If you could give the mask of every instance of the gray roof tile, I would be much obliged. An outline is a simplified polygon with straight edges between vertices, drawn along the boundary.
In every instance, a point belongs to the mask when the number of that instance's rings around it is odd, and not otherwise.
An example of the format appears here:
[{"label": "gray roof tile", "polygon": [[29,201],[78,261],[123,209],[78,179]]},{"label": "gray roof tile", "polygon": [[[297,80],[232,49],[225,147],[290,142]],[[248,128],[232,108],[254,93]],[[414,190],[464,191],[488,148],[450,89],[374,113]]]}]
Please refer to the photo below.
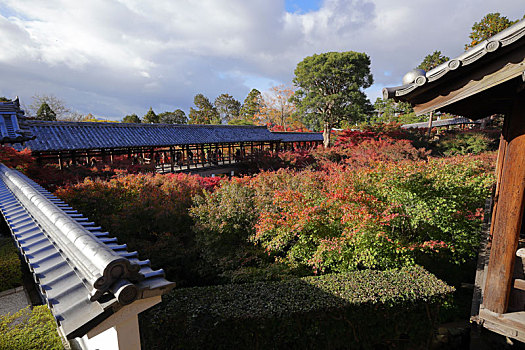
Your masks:
[{"label": "gray roof tile", "polygon": [[20,109],[19,101],[17,97],[15,100],[6,102],[0,102],[0,144],[7,143],[13,144],[17,143],[21,143],[34,138],[27,128],[26,119],[24,115],[24,111]]},{"label": "gray roof tile", "polygon": [[[133,301],[115,297],[115,285],[122,285],[137,291],[137,299],[164,294],[175,285],[166,280],[162,270],[152,271],[148,260],[141,261],[136,258],[136,253],[128,253],[124,244],[118,244],[105,233],[62,201],[22,174],[0,164],[0,211],[11,228],[12,234],[40,289],[42,297],[48,304],[64,335],[69,338],[82,336],[114,312],[114,308],[122,307]],[[104,294],[108,298],[99,298]],[[107,238],[102,241],[99,237]]]}]

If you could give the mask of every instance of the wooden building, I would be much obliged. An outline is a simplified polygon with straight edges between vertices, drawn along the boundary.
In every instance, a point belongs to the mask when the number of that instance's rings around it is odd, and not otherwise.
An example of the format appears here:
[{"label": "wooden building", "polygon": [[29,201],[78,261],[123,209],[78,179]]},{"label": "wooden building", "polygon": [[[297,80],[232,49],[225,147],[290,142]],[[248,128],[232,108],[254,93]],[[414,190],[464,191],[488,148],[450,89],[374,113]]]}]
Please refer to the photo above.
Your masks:
[{"label": "wooden building", "polygon": [[[165,172],[230,164],[253,159],[264,152],[315,147],[322,144],[323,138],[321,133],[271,132],[264,126],[202,125],[152,124],[128,123],[47,121],[24,120],[25,132],[32,138],[24,138],[24,145],[13,145],[17,150],[28,148],[41,163],[57,163],[61,167],[65,164],[74,164],[111,163],[117,157],[129,159],[133,162],[155,164],[160,171]],[[8,143],[13,138],[7,138],[4,143]],[[0,110],[4,104],[0,101]],[[0,128],[0,134],[4,134]]]},{"label": "wooden building", "polygon": [[473,319],[486,328],[515,339],[525,342],[525,280],[524,269],[525,255],[521,249],[524,241],[520,239],[520,234],[525,231],[523,220],[523,213],[525,209],[525,19],[463,53],[459,56],[427,72],[417,70],[407,73],[401,86],[383,89],[384,97],[412,103],[416,113],[420,115],[434,111],[446,112],[476,120],[495,114],[504,114],[504,124],[501,136],[496,171],[497,181],[493,202],[489,244],[490,255],[485,271],[479,274],[478,282],[481,288],[482,300],[478,312],[474,312]]}]

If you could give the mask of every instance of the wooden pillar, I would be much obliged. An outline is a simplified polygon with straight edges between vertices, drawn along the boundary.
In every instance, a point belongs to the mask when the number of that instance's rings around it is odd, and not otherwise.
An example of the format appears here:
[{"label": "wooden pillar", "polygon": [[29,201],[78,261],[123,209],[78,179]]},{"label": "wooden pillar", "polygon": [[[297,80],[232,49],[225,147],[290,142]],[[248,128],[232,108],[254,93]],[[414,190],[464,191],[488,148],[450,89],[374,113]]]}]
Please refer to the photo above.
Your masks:
[{"label": "wooden pillar", "polygon": [[174,155],[175,155],[174,153],[173,146],[170,146],[170,162],[171,172],[174,173]]},{"label": "wooden pillar", "polygon": [[510,115],[506,117],[506,125],[503,137],[507,143],[506,147],[500,147],[500,151],[505,153],[500,155],[501,163],[501,172],[499,184],[497,209],[494,214],[491,230],[493,236],[484,295],[483,305],[486,309],[498,313],[504,313],[507,308],[513,275],[514,265],[525,204],[525,114],[525,92],[521,92],[515,99],[513,109]]},{"label": "wooden pillar", "polygon": [[187,165],[187,169],[190,169],[190,160],[189,153],[190,149],[189,147],[191,146],[187,145],[186,148],[186,153]]},{"label": "wooden pillar", "polygon": [[62,162],[62,157],[60,152],[58,155],[58,159],[59,169],[61,170],[63,169]]},{"label": "wooden pillar", "polygon": [[110,150],[110,163],[113,164],[114,160],[113,150],[111,148]]},{"label": "wooden pillar", "polygon": [[428,128],[428,137],[430,140],[432,125],[433,115],[434,111],[431,111],[429,115]]}]

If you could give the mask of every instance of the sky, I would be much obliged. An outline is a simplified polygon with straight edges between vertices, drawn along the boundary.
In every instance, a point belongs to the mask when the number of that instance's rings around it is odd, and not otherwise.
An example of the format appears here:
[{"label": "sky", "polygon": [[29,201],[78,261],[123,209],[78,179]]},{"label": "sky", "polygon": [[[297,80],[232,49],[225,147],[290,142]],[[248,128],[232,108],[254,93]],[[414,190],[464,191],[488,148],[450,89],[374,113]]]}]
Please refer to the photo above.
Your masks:
[{"label": "sky", "polygon": [[30,105],[34,95],[55,95],[74,111],[120,121],[125,115],[135,113],[142,117],[151,106],[158,113],[182,108],[187,114],[196,94],[202,93],[212,101],[220,94],[227,93],[242,102],[253,87],[263,92],[275,85],[291,85],[296,65],[307,56],[332,51],[357,51],[370,55],[374,84],[365,91],[372,103],[380,96],[383,87],[400,85],[404,74],[419,64],[426,55],[438,50],[452,58],[462,53],[473,24],[489,12],[499,12],[513,21],[525,15],[525,3],[521,0],[440,0],[402,0],[167,0],[144,1],[140,0],[0,0],[0,96],[19,97],[23,105]]}]

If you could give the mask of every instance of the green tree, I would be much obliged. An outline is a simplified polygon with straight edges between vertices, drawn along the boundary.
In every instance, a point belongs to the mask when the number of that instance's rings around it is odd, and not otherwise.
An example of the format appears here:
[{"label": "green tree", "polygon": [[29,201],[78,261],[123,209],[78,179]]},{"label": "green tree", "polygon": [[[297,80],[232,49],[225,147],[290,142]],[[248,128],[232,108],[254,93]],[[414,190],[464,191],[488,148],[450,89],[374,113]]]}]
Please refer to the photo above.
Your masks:
[{"label": "green tree", "polygon": [[9,102],[12,101],[3,96],[0,97],[0,102]]},{"label": "green tree", "polygon": [[149,110],[144,116],[143,119],[144,124],[145,123],[160,123],[159,116],[156,115],[151,106]]},{"label": "green tree", "polygon": [[132,115],[127,115],[123,118],[122,122],[125,123],[141,123],[141,121],[139,117],[135,114],[130,114]]},{"label": "green tree", "polygon": [[209,100],[209,99],[202,94],[197,94],[194,98],[194,103],[197,108],[190,107],[189,120],[189,124],[221,124],[220,116],[217,110]]},{"label": "green tree", "polygon": [[444,63],[450,60],[450,58],[446,56],[442,55],[441,51],[436,50],[431,54],[427,55],[424,59],[421,64],[419,64],[416,68],[422,69],[426,71],[427,72],[443,63]]},{"label": "green tree", "polygon": [[323,130],[324,146],[329,148],[331,129],[344,121],[361,121],[371,109],[371,105],[363,90],[373,84],[373,79],[370,69],[370,58],[364,53],[349,51],[347,52],[330,52],[307,57],[296,66],[293,82],[298,89],[293,99],[296,104],[298,110],[304,117],[307,125],[312,125],[313,123],[322,124]]},{"label": "green tree", "polygon": [[414,111],[412,107],[409,103],[400,101],[401,102],[396,102],[392,99],[377,98],[374,104],[375,115],[369,120],[373,123],[381,123],[398,122],[404,124],[418,122],[427,120],[425,116],[417,116]]},{"label": "green tree", "polygon": [[472,31],[469,36],[470,42],[465,45],[465,50],[475,46],[483,41],[516,23],[518,21],[510,21],[507,17],[503,16],[499,13],[489,13],[480,20],[480,22],[475,22],[472,27]]},{"label": "green tree", "polygon": [[57,119],[56,114],[46,102],[43,102],[38,110],[37,109],[36,115],[36,119],[40,120],[49,121],[56,121]]},{"label": "green tree", "polygon": [[239,117],[239,121],[234,123],[244,123],[242,125],[247,125],[254,124],[256,116],[259,112],[263,105],[263,99],[262,95],[260,91],[256,89],[252,89],[246,97],[240,110]]},{"label": "green tree", "polygon": [[171,112],[164,112],[159,114],[158,116],[160,120],[160,123],[171,124],[187,124],[187,118],[184,111],[180,109],[176,109],[175,111]]},{"label": "green tree", "polygon": [[232,96],[228,94],[221,94],[215,99],[214,104],[215,107],[220,116],[221,121],[227,123],[231,120],[238,118],[241,106],[240,102]]}]

